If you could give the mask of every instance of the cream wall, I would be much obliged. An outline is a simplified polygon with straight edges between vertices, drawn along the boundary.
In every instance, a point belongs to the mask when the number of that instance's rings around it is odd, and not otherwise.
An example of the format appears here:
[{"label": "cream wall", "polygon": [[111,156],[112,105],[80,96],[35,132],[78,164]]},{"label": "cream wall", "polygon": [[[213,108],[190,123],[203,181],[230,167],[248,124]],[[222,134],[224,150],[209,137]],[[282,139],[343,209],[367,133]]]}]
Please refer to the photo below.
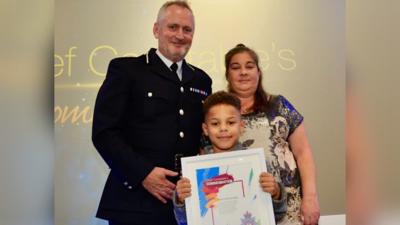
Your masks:
[{"label": "cream wall", "polygon": [[[264,85],[269,92],[286,96],[304,116],[318,171],[318,186],[322,215],[341,214],[345,212],[345,157],[344,130],[345,86],[345,28],[344,21],[345,5],[344,1],[314,0],[310,1],[244,0],[195,0],[191,2],[196,19],[196,29],[193,45],[186,59],[191,63],[202,68],[212,76],[214,90],[224,89],[226,85],[224,78],[223,56],[227,50],[239,43],[243,43],[255,49],[260,55],[264,76]],[[94,101],[110,59],[118,56],[142,54],[157,43],[152,34],[152,28],[158,9],[164,1],[127,0],[119,1],[94,0],[80,1],[66,1],[58,0],[55,5],[55,101],[54,108],[56,153],[55,170],[55,220],[57,225],[84,224],[104,224],[102,220],[93,219],[108,171],[107,166],[95,151],[90,138]]]}]

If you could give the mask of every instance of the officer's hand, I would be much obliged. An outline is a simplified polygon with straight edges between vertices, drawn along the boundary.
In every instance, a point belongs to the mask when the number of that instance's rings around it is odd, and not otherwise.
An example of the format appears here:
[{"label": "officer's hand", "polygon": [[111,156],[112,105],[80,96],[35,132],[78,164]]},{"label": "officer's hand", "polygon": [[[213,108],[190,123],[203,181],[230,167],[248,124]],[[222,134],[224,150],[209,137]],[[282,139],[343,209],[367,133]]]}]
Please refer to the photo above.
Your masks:
[{"label": "officer's hand", "polygon": [[167,179],[167,176],[177,176],[178,174],[179,173],[159,167],[155,167],[142,182],[142,184],[146,190],[159,200],[164,203],[167,203],[167,199],[172,199],[172,194],[175,188],[175,185]]},{"label": "officer's hand", "polygon": [[183,177],[177,182],[176,189],[178,199],[179,203],[183,203],[186,198],[191,196],[191,187],[190,180],[187,178]]}]

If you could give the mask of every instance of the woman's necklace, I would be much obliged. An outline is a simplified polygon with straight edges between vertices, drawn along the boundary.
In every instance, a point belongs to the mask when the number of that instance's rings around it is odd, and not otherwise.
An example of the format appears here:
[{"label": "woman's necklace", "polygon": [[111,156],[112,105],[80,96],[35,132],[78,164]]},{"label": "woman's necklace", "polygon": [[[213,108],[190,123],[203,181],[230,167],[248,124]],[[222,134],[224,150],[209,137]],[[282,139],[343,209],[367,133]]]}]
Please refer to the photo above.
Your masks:
[{"label": "woman's necklace", "polygon": [[253,112],[253,108],[252,105],[253,107],[253,102],[250,104],[242,104],[241,110],[241,114],[247,114]]}]

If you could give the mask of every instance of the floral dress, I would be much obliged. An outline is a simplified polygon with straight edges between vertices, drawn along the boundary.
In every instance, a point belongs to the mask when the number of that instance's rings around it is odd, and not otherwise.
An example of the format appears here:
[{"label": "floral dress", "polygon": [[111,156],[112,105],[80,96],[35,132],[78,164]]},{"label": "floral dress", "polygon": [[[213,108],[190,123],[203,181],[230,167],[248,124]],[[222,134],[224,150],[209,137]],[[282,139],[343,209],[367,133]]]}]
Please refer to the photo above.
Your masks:
[{"label": "floral dress", "polygon": [[278,224],[301,224],[300,219],[301,191],[301,185],[300,176],[296,161],[288,141],[289,137],[302,122],[304,118],[300,114],[285,97],[280,95],[272,97],[273,107],[266,112],[252,113],[241,115],[245,123],[245,128],[240,140],[243,146],[247,148],[264,148],[268,172],[272,173],[275,178],[281,178],[280,182],[284,185],[287,195],[287,212],[285,218],[281,220]]}]

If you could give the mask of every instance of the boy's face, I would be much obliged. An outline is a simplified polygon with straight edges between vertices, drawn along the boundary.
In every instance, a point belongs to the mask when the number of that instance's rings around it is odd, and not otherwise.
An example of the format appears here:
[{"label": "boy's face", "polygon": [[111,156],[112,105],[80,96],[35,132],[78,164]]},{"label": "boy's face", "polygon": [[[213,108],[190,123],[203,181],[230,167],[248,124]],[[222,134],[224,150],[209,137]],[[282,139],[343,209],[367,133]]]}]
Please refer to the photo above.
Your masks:
[{"label": "boy's face", "polygon": [[234,107],[230,105],[222,104],[211,107],[205,117],[205,121],[202,125],[203,130],[204,134],[210,138],[213,147],[214,153],[229,151],[237,144],[243,127],[243,122],[241,121],[240,112]]}]

